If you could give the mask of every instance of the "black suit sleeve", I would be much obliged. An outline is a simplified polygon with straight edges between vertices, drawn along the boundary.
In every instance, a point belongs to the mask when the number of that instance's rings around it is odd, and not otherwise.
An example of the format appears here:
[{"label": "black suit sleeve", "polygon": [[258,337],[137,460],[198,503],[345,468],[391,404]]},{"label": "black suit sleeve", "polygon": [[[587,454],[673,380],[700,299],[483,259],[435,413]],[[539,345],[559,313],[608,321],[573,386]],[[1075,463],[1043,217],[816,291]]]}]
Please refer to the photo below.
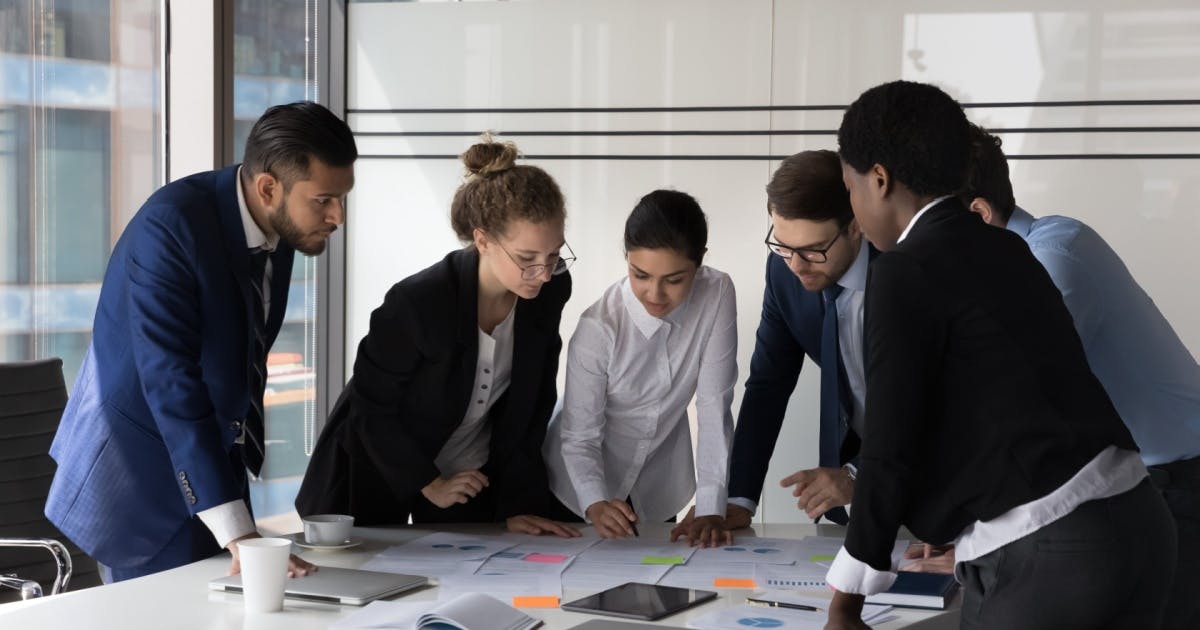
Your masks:
[{"label": "black suit sleeve", "polygon": [[731,457],[729,495],[759,501],[770,459],[776,443],[790,397],[794,389],[804,361],[805,350],[795,339],[788,327],[776,293],[771,270],[772,259],[768,258],[762,313],[756,336],[756,341],[735,431]]},{"label": "black suit sleeve", "polygon": [[398,499],[407,501],[438,476],[439,472],[433,460],[437,453],[423,449],[408,425],[409,420],[402,412],[402,402],[409,385],[424,360],[417,341],[424,337],[415,307],[397,285],[389,291],[383,304],[372,313],[369,332],[360,344],[354,367],[353,430],[359,443],[376,470],[382,475]]},{"label": "black suit sleeve", "polygon": [[555,283],[545,285],[548,290],[554,285],[554,295],[547,302],[541,324],[549,336],[543,357],[542,378],[524,436],[519,441],[505,466],[497,508],[500,521],[512,516],[527,514],[546,516],[550,514],[550,492],[542,448],[548,424],[557,400],[557,375],[562,344],[559,329],[562,309],[571,294],[572,282],[569,274],[562,274]]},{"label": "black suit sleeve", "polygon": [[947,309],[915,260],[898,252],[881,255],[869,268],[864,321],[867,351],[866,374],[866,436],[861,451],[859,471],[845,549],[855,558],[880,571],[891,571],[891,549],[906,511],[913,501],[912,488],[922,486],[917,478],[928,418],[938,412],[930,406],[936,402],[947,344]]}]

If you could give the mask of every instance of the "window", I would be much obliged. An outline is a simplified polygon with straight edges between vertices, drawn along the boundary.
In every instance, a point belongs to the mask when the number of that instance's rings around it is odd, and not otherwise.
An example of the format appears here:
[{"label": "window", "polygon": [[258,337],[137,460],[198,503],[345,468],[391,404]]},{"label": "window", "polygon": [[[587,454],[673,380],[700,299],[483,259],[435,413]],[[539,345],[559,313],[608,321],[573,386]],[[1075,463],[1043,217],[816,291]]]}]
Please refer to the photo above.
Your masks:
[{"label": "window", "polygon": [[[293,503],[315,442],[316,413],[315,398],[317,259],[296,253],[284,324],[268,356],[268,381],[264,400],[267,453],[261,479],[251,482],[251,499],[256,518],[270,529],[295,529]],[[237,0],[234,15],[234,156],[240,161],[250,129],[259,116],[272,105],[303,100],[320,100],[317,67],[324,53],[323,33],[318,29],[320,4],[315,0]]]},{"label": "window", "polygon": [[0,362],[62,356],[68,387],[72,384],[88,345],[103,273],[114,242],[143,200],[161,184],[160,64],[159,1],[98,2],[94,0],[17,1],[0,4],[0,257]]}]

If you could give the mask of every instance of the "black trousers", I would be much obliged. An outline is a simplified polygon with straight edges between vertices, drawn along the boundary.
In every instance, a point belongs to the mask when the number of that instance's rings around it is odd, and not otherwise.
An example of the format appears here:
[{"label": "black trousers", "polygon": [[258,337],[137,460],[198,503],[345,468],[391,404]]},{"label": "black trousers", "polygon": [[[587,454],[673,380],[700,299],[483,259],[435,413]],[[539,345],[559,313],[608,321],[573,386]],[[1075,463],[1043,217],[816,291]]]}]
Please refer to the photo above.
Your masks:
[{"label": "black trousers", "polygon": [[1169,630],[1192,630],[1200,628],[1200,457],[1150,467],[1151,480],[1161,493],[1173,517],[1178,541],[1178,564],[1168,598],[1166,611],[1162,627]]},{"label": "black trousers", "polygon": [[1158,490],[1146,479],[1133,489],[1116,496],[1084,503],[1066,516],[1030,534],[981,557],[958,565],[958,578],[965,587],[960,628],[974,630],[1101,629],[1152,629],[1160,626],[1175,568],[1176,537],[1172,519]]}]

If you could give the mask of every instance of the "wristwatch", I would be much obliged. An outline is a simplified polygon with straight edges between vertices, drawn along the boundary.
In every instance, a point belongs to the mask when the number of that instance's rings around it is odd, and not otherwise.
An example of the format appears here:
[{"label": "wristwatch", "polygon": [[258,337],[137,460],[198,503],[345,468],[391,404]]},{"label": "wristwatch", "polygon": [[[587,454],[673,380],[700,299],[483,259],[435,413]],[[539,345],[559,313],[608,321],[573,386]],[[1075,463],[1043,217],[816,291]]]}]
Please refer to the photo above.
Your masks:
[{"label": "wristwatch", "polygon": [[851,464],[847,463],[842,466],[846,471],[849,478],[852,483],[856,481],[857,476],[857,472],[856,468]]}]

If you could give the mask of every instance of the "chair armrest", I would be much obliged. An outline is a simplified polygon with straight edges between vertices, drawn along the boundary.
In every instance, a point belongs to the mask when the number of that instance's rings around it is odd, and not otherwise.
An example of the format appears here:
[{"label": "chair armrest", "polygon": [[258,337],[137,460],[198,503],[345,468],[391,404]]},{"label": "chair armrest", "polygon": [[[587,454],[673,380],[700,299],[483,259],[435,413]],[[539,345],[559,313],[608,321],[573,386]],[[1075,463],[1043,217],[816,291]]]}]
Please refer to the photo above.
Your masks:
[{"label": "chair armrest", "polygon": [[[70,553],[62,543],[54,539],[42,538],[10,538],[0,537],[0,547],[40,547],[45,549],[54,557],[57,567],[57,575],[51,591],[51,595],[59,594],[67,589],[73,569]],[[14,586],[16,588],[22,588],[23,598],[25,591],[21,586]],[[14,585],[6,583],[9,587]]]},{"label": "chair armrest", "polygon": [[0,573],[0,587],[8,587],[20,591],[22,600],[42,597],[43,593],[41,586],[36,581],[30,580],[24,580],[12,574],[5,575]]}]

